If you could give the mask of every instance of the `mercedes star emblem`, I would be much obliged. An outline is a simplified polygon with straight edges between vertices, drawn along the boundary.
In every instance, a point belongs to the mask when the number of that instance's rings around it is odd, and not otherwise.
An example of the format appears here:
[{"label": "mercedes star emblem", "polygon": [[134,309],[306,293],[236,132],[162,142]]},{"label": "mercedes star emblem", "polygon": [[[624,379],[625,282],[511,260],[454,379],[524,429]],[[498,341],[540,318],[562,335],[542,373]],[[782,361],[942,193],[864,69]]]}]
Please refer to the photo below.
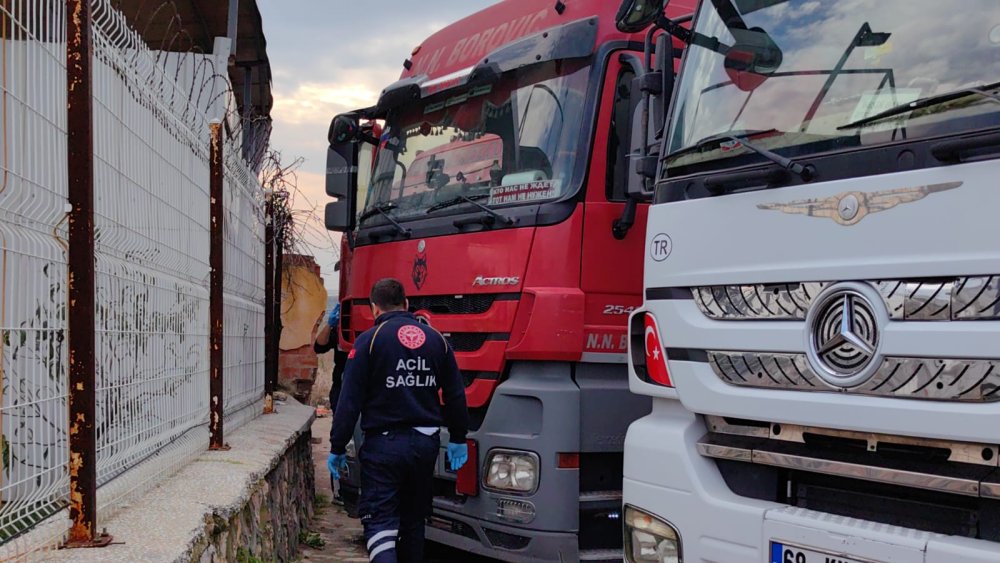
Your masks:
[{"label": "mercedes star emblem", "polygon": [[[831,287],[818,298],[808,314],[807,321],[808,332],[807,355],[816,374],[829,384],[839,387],[852,387],[862,383],[874,375],[881,363],[881,357],[879,353],[880,329],[882,318],[874,302],[860,284],[844,284]],[[879,298],[878,303],[885,305]]]}]

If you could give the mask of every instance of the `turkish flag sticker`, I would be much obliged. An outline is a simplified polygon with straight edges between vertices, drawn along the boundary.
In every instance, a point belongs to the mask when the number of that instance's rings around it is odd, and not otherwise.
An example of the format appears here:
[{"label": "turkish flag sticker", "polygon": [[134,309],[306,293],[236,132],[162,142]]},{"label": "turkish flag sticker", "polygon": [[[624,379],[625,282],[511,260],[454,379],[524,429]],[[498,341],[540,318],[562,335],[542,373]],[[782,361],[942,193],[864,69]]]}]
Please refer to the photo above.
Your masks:
[{"label": "turkish flag sticker", "polygon": [[644,336],[646,366],[647,372],[651,380],[662,385],[671,387],[673,386],[668,372],[665,354],[661,345],[658,327],[654,317],[647,312],[644,317],[645,337]]}]

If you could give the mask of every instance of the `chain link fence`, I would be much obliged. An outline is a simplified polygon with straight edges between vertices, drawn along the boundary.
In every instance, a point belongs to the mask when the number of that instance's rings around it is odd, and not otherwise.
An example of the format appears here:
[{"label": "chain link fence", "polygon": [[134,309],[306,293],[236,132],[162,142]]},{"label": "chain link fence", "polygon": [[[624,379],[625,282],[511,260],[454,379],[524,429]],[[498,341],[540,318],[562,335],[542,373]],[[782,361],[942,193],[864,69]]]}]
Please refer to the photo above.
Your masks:
[{"label": "chain link fence", "polygon": [[[226,121],[225,194],[225,383],[226,429],[231,430],[260,414],[264,385],[264,229],[263,194],[256,174],[243,159],[236,103],[226,73],[226,56],[151,49],[109,0],[92,0],[96,297],[95,337],[99,519],[106,519],[114,510],[205,450],[208,443],[209,397],[209,120],[216,118]],[[64,2],[49,0],[1,0],[0,5],[0,165],[0,456],[0,559],[17,558],[57,544],[65,535],[68,486],[67,405],[67,246],[66,15]]]}]

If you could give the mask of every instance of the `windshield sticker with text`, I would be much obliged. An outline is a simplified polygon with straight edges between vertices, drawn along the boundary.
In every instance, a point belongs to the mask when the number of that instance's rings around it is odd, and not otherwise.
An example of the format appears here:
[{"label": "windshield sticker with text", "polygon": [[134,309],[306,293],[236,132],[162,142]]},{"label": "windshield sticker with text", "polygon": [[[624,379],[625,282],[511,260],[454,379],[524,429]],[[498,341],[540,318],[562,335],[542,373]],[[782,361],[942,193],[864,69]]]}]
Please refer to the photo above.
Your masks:
[{"label": "windshield sticker with text", "polygon": [[555,197],[558,191],[555,182],[549,180],[502,186],[491,187],[489,197],[489,205],[496,205],[512,203],[527,202],[548,199]]}]

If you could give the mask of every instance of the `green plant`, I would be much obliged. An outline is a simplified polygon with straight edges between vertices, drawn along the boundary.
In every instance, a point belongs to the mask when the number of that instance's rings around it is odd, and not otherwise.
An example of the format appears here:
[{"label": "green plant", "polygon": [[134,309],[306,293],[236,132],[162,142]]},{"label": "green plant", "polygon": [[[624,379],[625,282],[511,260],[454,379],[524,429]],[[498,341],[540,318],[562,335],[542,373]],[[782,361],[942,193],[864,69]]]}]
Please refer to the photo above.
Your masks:
[{"label": "green plant", "polygon": [[262,559],[252,554],[248,549],[244,547],[240,547],[237,551],[236,558],[238,563],[265,563]]},{"label": "green plant", "polygon": [[325,545],[325,539],[324,541],[318,532],[302,531],[299,535],[299,543],[307,546],[313,549],[322,549]]}]

